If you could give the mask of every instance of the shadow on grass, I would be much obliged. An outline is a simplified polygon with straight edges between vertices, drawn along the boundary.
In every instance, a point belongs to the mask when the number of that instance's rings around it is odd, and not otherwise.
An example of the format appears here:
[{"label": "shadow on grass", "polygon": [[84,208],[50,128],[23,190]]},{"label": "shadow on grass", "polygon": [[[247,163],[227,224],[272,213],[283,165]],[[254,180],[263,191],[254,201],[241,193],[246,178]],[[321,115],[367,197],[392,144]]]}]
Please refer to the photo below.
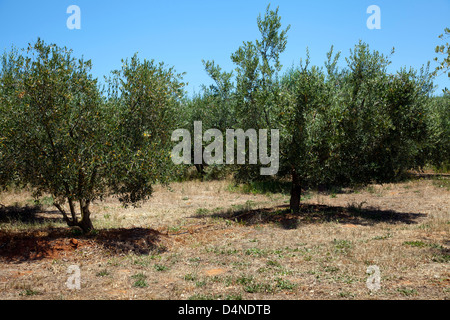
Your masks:
[{"label": "shadow on grass", "polygon": [[247,225],[251,225],[275,223],[284,229],[297,229],[300,225],[311,224],[317,224],[327,222],[333,222],[343,224],[348,224],[370,226],[380,223],[403,224],[416,224],[418,219],[426,216],[425,214],[417,213],[405,213],[388,210],[382,210],[371,208],[362,208],[362,204],[358,205],[350,205],[346,207],[332,206],[312,204],[302,204],[299,215],[291,213],[288,206],[280,206],[253,210],[249,209],[214,212],[208,215],[195,215],[194,218],[201,218],[207,216],[213,218],[219,218]]},{"label": "shadow on grass", "polygon": [[42,217],[37,214],[44,212],[41,206],[37,205],[29,206],[31,205],[21,206],[17,205],[11,206],[6,206],[0,205],[0,223],[15,223],[20,222],[20,223],[33,225],[34,224],[43,224],[50,221],[53,222],[57,222],[64,223],[62,217],[58,211],[45,211],[45,213],[53,215],[50,217]]},{"label": "shadow on grass", "polygon": [[104,254],[105,250],[108,254],[119,255],[132,253],[140,255],[158,254],[166,251],[168,249],[162,243],[162,239],[163,235],[158,231],[151,229],[142,228],[122,229],[100,230],[88,235],[83,235],[79,234],[77,229],[63,228],[48,228],[37,231],[0,231],[0,260],[11,262],[15,262],[48,259],[59,259],[86,249],[95,250],[99,248],[102,250],[99,254]]}]

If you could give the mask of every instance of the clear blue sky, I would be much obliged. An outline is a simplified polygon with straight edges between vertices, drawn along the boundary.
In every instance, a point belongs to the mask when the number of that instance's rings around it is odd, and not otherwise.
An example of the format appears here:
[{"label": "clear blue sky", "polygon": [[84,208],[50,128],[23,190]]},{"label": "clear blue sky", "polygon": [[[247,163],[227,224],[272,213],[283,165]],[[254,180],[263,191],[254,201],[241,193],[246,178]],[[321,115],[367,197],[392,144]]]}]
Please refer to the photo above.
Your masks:
[{"label": "clear blue sky", "polygon": [[[227,71],[234,69],[229,56],[245,41],[258,39],[256,20],[259,13],[263,13],[270,2],[273,8],[279,6],[283,25],[291,25],[287,49],[282,57],[283,66],[298,65],[300,58],[305,58],[305,48],[309,47],[312,63],[322,65],[326,58],[325,54],[332,45],[345,56],[360,39],[370,44],[371,48],[389,54],[392,47],[396,47],[396,53],[392,58],[391,72],[403,66],[418,68],[430,61],[436,67],[434,47],[442,42],[438,37],[446,27],[450,27],[450,0],[318,0],[314,1],[292,0],[169,0],[163,1],[145,0],[46,0],[40,1],[0,0],[0,51],[9,50],[12,45],[21,48],[41,37],[45,41],[72,48],[75,54],[92,60],[94,76],[101,78],[112,70],[120,68],[122,58],[128,58],[138,51],[141,58],[154,59],[175,67],[178,72],[186,72],[185,81],[189,82],[188,92],[199,91],[201,84],[210,84],[211,81],[204,71],[201,59],[214,60]],[[369,5],[378,5],[381,10],[381,30],[369,30],[365,24],[369,16],[366,12]],[[81,30],[69,30],[65,25],[70,15],[65,12],[72,3],[81,8]],[[450,81],[444,74],[435,81],[439,85],[438,94],[445,87],[450,87]]]}]

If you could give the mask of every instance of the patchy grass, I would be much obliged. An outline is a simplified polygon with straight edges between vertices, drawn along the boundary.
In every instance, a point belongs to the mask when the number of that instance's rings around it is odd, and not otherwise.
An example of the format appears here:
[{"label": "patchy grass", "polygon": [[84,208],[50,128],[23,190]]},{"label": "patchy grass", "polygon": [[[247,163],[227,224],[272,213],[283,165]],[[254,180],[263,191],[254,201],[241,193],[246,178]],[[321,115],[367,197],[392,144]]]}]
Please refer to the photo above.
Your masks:
[{"label": "patchy grass", "polygon": [[[51,198],[45,196],[36,203],[30,192],[10,190],[0,195],[0,259],[0,298],[5,299],[180,299],[188,300],[303,299],[450,299],[450,243],[450,193],[444,181],[434,179],[415,179],[397,184],[373,185],[356,190],[334,189],[329,192],[310,192],[302,194],[302,214],[292,215],[285,204],[289,202],[286,186],[273,183],[234,186],[230,181],[192,181],[172,184],[170,189],[157,187],[151,200],[138,208],[123,208],[116,199],[108,199],[104,202],[94,203],[92,209],[96,233],[85,237],[76,229],[67,228],[58,213],[51,206]],[[381,274],[381,290],[372,293],[366,286],[368,266],[378,266]],[[81,290],[69,290],[65,284],[69,276],[68,269],[70,265],[79,265],[81,274]]]},{"label": "patchy grass", "polygon": [[36,291],[32,289],[26,289],[24,290],[18,295],[23,296],[33,296],[38,295],[41,293],[38,291]]},{"label": "patchy grass", "polygon": [[445,189],[448,191],[450,191],[450,178],[448,177],[438,177],[434,179],[433,178],[433,183],[436,187]]}]

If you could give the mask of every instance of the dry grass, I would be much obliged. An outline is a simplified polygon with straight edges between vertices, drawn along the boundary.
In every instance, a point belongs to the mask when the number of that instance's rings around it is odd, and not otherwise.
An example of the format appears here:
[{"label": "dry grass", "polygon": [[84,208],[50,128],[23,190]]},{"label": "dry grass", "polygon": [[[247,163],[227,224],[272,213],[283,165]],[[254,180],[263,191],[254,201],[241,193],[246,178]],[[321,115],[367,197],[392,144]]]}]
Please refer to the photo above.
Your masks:
[{"label": "dry grass", "polygon": [[[450,245],[450,191],[429,180],[416,180],[399,184],[373,185],[361,191],[326,194],[312,192],[303,203],[301,215],[290,215],[284,208],[289,197],[281,194],[255,195],[228,191],[230,182],[189,182],[173,184],[170,189],[157,188],[153,198],[141,207],[125,209],[113,198],[93,205],[94,225],[100,230],[92,236],[80,236],[67,229],[51,206],[34,207],[30,192],[12,192],[0,194],[0,202],[7,207],[0,210],[0,298],[5,299],[276,299],[450,299],[449,249]],[[366,285],[367,267],[377,265],[381,272],[381,290],[370,292]],[[81,270],[81,290],[69,290],[66,286],[69,265],[78,265]]]}]

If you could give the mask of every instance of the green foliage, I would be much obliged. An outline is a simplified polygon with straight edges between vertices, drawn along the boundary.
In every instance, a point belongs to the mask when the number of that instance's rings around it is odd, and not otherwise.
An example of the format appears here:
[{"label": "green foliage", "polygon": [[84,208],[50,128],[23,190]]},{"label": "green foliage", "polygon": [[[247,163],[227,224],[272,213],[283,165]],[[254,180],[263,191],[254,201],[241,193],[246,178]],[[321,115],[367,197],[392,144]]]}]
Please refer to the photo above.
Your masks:
[{"label": "green foliage", "polygon": [[155,264],[154,267],[156,271],[160,271],[160,272],[168,270],[168,267],[164,265],[159,264]]},{"label": "green foliage", "polygon": [[136,55],[129,60],[123,61],[122,69],[114,71],[108,81],[107,102],[108,110],[111,115],[107,122],[109,143],[112,147],[109,154],[108,165],[107,185],[112,189],[114,194],[118,194],[120,200],[126,204],[133,204],[148,198],[152,191],[151,184],[156,183],[167,183],[177,170],[170,160],[170,156],[172,144],[170,140],[171,133],[176,127],[176,117],[177,109],[183,96],[181,75],[175,73],[174,68],[168,68],[162,63],[157,64],[153,61],[143,60],[142,63]]},{"label": "green foliage", "polygon": [[110,275],[110,272],[106,269],[104,269],[100,271],[96,274],[98,277],[105,277]]},{"label": "green foliage", "polygon": [[134,275],[130,278],[132,278],[136,281],[133,283],[133,287],[140,288],[144,288],[148,287],[148,285],[147,280],[146,282],[147,277],[146,275],[142,273],[139,273]]},{"label": "green foliage", "polygon": [[423,148],[426,143],[426,107],[432,87],[431,76],[426,67],[419,71],[402,69],[395,74],[387,74],[387,68],[390,63],[388,57],[376,51],[371,51],[367,44],[359,42],[346,58],[347,66],[340,71],[336,67],[340,54],[333,55],[333,47],[328,54],[325,69],[310,65],[308,51],[306,62],[299,67],[290,69],[281,80],[284,103],[280,105],[280,120],[277,126],[282,128],[281,155],[281,173],[288,174],[291,169],[304,187],[322,185],[333,186],[390,181],[399,177],[408,169],[416,168],[423,164]]},{"label": "green foliage", "polygon": [[414,247],[424,247],[428,245],[422,241],[407,241],[409,242],[405,242],[402,244]]},{"label": "green foliage", "polygon": [[[171,173],[170,148],[170,133],[174,125],[173,120],[176,107],[181,97],[183,84],[179,76],[162,64],[157,65],[152,61],[140,61],[135,55],[130,61],[126,60],[121,70],[113,72],[104,95],[100,92],[97,82],[90,73],[92,62],[73,58],[70,50],[47,44],[40,39],[34,44],[30,44],[27,50],[15,50],[3,55],[0,76],[0,146],[0,186],[6,186],[12,182],[18,185],[28,185],[34,189],[36,197],[45,193],[53,197],[55,206],[61,211],[68,225],[81,227],[85,231],[92,230],[89,207],[91,202],[112,194],[117,195],[124,204],[135,204],[149,197],[152,191],[151,184],[165,182]],[[69,206],[70,217],[66,212],[65,203]]]},{"label": "green foliage", "polygon": [[[216,84],[192,99],[192,107],[187,108],[195,111],[196,116],[189,119],[199,120],[223,131],[227,128],[258,129],[280,129],[280,169],[277,178],[291,177],[291,210],[298,210],[302,187],[339,186],[391,181],[400,178],[406,170],[421,168],[432,158],[434,163],[439,163],[448,159],[448,133],[446,100],[430,104],[430,97],[433,89],[432,76],[427,65],[417,70],[403,68],[392,74],[387,71],[391,57],[370,49],[368,44],[360,41],[345,59],[346,65],[341,69],[337,68],[341,53],[334,53],[333,46],[328,54],[324,67],[311,66],[308,51],[305,61],[281,74],[280,56],[286,48],[288,27],[283,30],[278,10],[271,10],[269,5],[264,16],[258,16],[257,23],[261,38],[253,42],[246,41],[230,57],[236,67],[234,74],[225,72],[212,61],[205,63],[205,68]],[[238,165],[229,167],[238,182],[252,183],[268,179],[260,176],[258,165]],[[219,116],[211,106],[220,106]]]},{"label": "green foliage", "polygon": [[[439,75],[439,73],[447,73],[447,74],[450,79],[450,46],[448,42],[439,46],[436,46],[435,51],[436,53],[441,54],[443,55],[442,60],[443,61],[439,61],[439,58],[437,57],[436,56],[434,60],[439,63],[439,65],[436,69],[434,74]],[[450,35],[450,28],[444,28],[444,33],[438,37],[442,40],[448,39]],[[444,90],[448,92],[448,89]]]},{"label": "green foliage", "polygon": [[[278,15],[278,9],[272,11],[268,6],[264,17],[259,16],[257,20],[258,26],[261,33],[261,38],[253,42],[246,42],[231,55],[231,59],[237,68],[232,72],[225,72],[213,61],[203,61],[205,70],[215,83],[208,87],[203,87],[201,92],[192,98],[184,101],[181,119],[181,127],[189,130],[192,137],[194,121],[202,121],[204,131],[213,128],[220,130],[225,135],[227,129],[253,129],[268,128],[274,117],[274,102],[277,98],[277,76],[282,67],[279,60],[279,56],[285,49],[287,41],[286,34],[289,28],[281,31],[281,19]],[[242,165],[218,165],[213,168],[209,168],[204,164],[197,164],[196,167],[202,177],[207,179],[226,177],[231,171],[239,181],[246,181],[260,178],[258,166]]]},{"label": "green foliage", "polygon": [[42,294],[38,291],[36,291],[32,289],[26,289],[24,290],[18,295],[23,296],[30,296],[38,295]]},{"label": "green foliage", "polygon": [[429,163],[440,169],[445,169],[450,167],[450,93],[446,93],[441,97],[434,97],[427,105],[426,115],[427,141],[424,151],[424,156]]},{"label": "green foliage", "polygon": [[405,288],[398,288],[397,291],[403,295],[406,296],[410,296],[417,295],[417,290],[413,289]]},{"label": "green foliage", "polygon": [[[209,87],[203,86],[201,93],[196,94],[190,99],[185,99],[181,106],[177,118],[178,127],[186,129],[191,133],[191,137],[194,137],[194,122],[201,121],[203,130],[202,137],[205,131],[214,128],[219,130],[225,134],[226,130],[234,127],[236,117],[234,113],[235,108],[233,104],[232,91],[234,86],[231,81],[232,73],[223,72],[220,66],[216,65],[214,61],[203,61],[206,72],[211,76],[215,83]],[[216,165],[208,167],[205,163],[195,165],[199,176],[205,180],[215,179],[227,176],[227,167],[223,165]],[[191,150],[194,150],[194,139],[191,139]],[[192,151],[191,156],[191,163],[194,163],[194,154]],[[185,169],[185,177],[189,171]]]}]

